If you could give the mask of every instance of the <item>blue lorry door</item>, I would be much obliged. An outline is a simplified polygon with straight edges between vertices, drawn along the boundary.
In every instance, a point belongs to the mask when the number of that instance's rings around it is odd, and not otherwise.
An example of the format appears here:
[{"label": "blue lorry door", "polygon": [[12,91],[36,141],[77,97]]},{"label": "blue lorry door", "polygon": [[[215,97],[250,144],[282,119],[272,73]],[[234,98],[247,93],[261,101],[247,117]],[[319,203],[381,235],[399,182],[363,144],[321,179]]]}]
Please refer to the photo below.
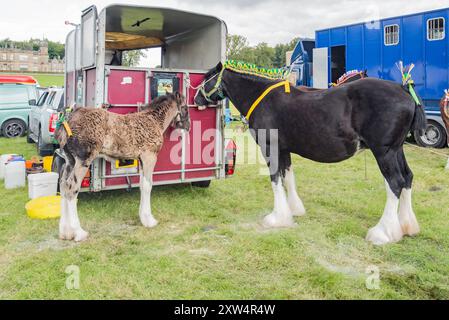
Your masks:
[{"label": "blue lorry door", "polygon": [[402,18],[402,27],[400,31],[400,38],[402,50],[402,59],[405,65],[414,64],[416,65],[412,72],[412,76],[418,93],[423,97],[425,96],[425,75],[426,77],[425,68],[424,49],[425,41],[423,33],[424,28],[422,15],[415,15]]},{"label": "blue lorry door", "polygon": [[[382,43],[381,47],[382,53],[381,61],[382,69],[382,73],[380,78],[397,82],[401,83],[402,81],[401,73],[399,71],[396,64],[399,60],[402,60],[401,49],[402,43],[400,35],[402,32],[402,28],[401,19],[398,18],[394,19],[383,20],[381,24]],[[387,43],[386,30],[389,29],[397,29],[397,41],[391,38],[389,39],[395,41],[392,43]]]},{"label": "blue lorry door", "polygon": [[346,56],[347,60],[346,64],[347,70],[353,70],[360,69],[360,66],[364,66],[364,58],[363,35],[363,25],[359,24],[357,25],[347,26],[347,36],[348,40],[351,39],[347,43],[347,54]]}]

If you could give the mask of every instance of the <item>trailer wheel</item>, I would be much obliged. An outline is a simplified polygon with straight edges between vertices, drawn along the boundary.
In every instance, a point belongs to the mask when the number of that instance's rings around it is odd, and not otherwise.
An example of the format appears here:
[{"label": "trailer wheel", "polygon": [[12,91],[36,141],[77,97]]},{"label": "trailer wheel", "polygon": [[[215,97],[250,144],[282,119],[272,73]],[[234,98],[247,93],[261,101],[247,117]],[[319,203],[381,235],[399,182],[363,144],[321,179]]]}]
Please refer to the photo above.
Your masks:
[{"label": "trailer wheel", "polygon": [[208,188],[210,186],[211,182],[211,180],[208,180],[204,181],[193,182],[190,184],[194,187],[201,188]]},{"label": "trailer wheel", "polygon": [[444,148],[447,143],[447,138],[446,129],[436,122],[429,119],[424,135],[422,136],[419,135],[418,132],[414,132],[414,137],[417,144],[422,147],[437,148]]}]

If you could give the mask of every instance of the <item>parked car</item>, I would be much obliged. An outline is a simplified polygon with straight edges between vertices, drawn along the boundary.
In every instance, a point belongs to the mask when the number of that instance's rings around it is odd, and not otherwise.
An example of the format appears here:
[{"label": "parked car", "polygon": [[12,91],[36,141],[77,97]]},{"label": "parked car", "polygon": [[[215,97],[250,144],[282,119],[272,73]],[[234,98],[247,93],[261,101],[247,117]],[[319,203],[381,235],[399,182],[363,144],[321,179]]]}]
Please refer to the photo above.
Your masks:
[{"label": "parked car", "polygon": [[49,88],[42,93],[37,103],[33,106],[31,108],[29,115],[29,122],[27,142],[32,143],[36,143],[39,155],[41,156],[52,155],[57,146],[57,142],[54,137],[54,134],[58,117],[57,113],[57,109],[63,106],[64,102],[64,88],[56,88]]},{"label": "parked car", "polygon": [[8,75],[0,75],[0,134],[8,138],[12,138],[24,136],[26,132],[28,123],[28,115],[31,109],[31,105],[35,104],[38,97],[37,82],[32,76]]}]

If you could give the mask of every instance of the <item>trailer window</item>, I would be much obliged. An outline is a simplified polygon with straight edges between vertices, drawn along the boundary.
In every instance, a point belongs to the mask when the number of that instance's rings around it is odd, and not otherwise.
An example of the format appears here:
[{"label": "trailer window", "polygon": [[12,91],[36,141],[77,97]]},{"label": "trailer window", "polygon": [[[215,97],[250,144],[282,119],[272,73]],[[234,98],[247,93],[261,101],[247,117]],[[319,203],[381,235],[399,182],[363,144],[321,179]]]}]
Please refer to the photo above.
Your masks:
[{"label": "trailer window", "polygon": [[427,39],[430,41],[441,40],[445,38],[445,19],[443,18],[436,18],[434,19],[429,19],[427,22]]},{"label": "trailer window", "polygon": [[386,46],[388,46],[397,45],[399,42],[399,25],[395,24],[396,25],[391,25],[385,26],[384,31],[384,42]]}]

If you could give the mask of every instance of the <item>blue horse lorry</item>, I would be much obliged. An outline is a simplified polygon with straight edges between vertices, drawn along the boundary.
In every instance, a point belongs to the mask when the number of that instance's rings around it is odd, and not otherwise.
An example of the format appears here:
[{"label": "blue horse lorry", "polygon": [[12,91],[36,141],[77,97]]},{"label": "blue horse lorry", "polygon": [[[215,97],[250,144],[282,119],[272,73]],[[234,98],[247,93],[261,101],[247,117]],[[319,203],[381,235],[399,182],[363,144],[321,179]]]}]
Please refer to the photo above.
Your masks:
[{"label": "blue horse lorry", "polygon": [[439,103],[444,94],[444,90],[449,88],[449,53],[448,20],[449,8],[431,11],[326,29],[316,31],[315,40],[300,39],[291,56],[290,66],[297,85],[304,85],[319,88],[328,88],[330,83],[335,82],[344,73],[353,70],[367,70],[368,76],[383,79],[401,82],[401,74],[395,64],[399,61],[403,61],[404,65],[415,64],[412,74],[417,90],[424,103],[428,121],[428,127],[424,136],[415,135],[416,142],[422,146],[441,148],[447,146],[448,136],[440,114]]}]

